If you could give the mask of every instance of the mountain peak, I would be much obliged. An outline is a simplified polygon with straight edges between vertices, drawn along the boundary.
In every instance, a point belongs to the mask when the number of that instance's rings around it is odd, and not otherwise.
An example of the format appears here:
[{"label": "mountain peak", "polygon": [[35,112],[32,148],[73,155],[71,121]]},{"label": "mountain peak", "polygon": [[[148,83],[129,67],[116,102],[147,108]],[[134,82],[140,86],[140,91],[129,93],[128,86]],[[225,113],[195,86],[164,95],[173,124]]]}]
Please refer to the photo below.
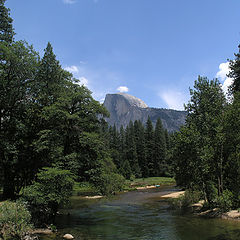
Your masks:
[{"label": "mountain peak", "polygon": [[[142,100],[134,96],[130,95],[126,93],[116,93],[116,95],[119,95],[125,98],[131,106],[142,108],[148,108],[147,104]],[[114,95],[113,93],[112,95]]]},{"label": "mountain peak", "polygon": [[149,116],[153,123],[154,125],[159,117],[162,121],[163,125],[169,132],[173,132],[180,129],[178,128],[185,123],[186,112],[182,111],[178,111],[169,109],[161,109],[148,107],[142,100],[138,98],[125,93],[116,93],[114,94],[107,94],[104,103],[104,105],[110,114],[110,118],[106,119],[111,126],[115,125],[119,129],[122,125],[125,129],[130,121],[140,120],[141,122],[145,124]]}]

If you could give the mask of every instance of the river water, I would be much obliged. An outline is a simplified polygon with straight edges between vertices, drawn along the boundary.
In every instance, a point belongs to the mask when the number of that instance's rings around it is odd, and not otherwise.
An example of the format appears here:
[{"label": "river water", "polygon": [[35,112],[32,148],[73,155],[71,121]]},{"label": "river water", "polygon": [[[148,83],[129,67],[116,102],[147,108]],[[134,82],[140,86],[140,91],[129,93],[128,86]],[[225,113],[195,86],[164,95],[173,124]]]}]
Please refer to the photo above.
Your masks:
[{"label": "river water", "polygon": [[58,216],[56,224],[58,229],[57,235],[41,237],[41,240],[60,240],[65,233],[70,233],[78,240],[158,240],[162,239],[167,240],[240,240],[240,222],[227,220],[215,219],[207,219],[194,216],[191,214],[183,214],[170,209],[166,200],[161,199],[161,195],[166,194],[174,190],[167,187],[161,187],[163,188],[145,190],[123,193],[110,199],[105,199],[85,200],[76,196],[71,199],[72,204],[70,208],[62,211],[62,215]]}]

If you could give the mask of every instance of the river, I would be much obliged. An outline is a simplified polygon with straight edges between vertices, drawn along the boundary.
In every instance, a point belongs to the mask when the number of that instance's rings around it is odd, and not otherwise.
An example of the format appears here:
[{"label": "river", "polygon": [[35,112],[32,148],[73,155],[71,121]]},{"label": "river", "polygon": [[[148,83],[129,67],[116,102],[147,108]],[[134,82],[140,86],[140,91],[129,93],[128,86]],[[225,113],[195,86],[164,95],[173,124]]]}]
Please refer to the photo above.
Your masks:
[{"label": "river", "polygon": [[86,200],[76,196],[71,198],[71,208],[63,210],[61,215],[57,219],[56,223],[58,230],[58,234],[53,236],[43,236],[40,240],[60,240],[65,233],[69,233],[73,235],[76,240],[158,240],[162,239],[167,240],[240,240],[240,222],[227,220],[215,219],[207,219],[194,216],[191,214],[183,214],[173,210],[170,210],[167,201],[160,198],[161,195],[166,194],[174,190],[169,187],[160,187],[162,188],[144,190],[124,193],[117,195],[110,199],[102,199]]}]

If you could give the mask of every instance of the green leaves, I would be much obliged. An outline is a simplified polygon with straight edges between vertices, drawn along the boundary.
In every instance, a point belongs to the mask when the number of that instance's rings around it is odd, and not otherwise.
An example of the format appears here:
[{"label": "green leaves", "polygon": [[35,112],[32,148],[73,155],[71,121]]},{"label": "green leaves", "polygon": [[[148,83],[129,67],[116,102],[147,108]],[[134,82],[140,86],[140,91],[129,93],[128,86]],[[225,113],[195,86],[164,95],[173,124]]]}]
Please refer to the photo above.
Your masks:
[{"label": "green leaves", "polygon": [[182,128],[180,132],[175,139],[175,148],[173,157],[176,159],[176,177],[178,184],[186,186],[189,188],[197,187],[204,191],[205,191],[204,185],[205,187],[207,181],[211,181],[215,183],[219,192],[222,191],[222,185],[223,157],[222,148],[224,139],[222,130],[223,128],[223,115],[225,110],[226,102],[218,80],[209,80],[204,77],[199,77],[197,81],[195,81],[194,90],[190,90],[191,98],[186,107],[188,114],[186,121],[186,126]]},{"label": "green leaves", "polygon": [[8,44],[10,44],[13,42],[13,38],[15,34],[13,28],[12,24],[13,20],[12,19],[9,15],[9,9],[5,7],[5,0],[0,0],[0,42],[4,42]]},{"label": "green leaves", "polygon": [[0,236],[4,239],[22,239],[26,234],[32,227],[30,223],[31,219],[31,216],[27,208],[24,204],[19,202],[15,202],[5,201],[0,204],[0,230],[1,228]]}]

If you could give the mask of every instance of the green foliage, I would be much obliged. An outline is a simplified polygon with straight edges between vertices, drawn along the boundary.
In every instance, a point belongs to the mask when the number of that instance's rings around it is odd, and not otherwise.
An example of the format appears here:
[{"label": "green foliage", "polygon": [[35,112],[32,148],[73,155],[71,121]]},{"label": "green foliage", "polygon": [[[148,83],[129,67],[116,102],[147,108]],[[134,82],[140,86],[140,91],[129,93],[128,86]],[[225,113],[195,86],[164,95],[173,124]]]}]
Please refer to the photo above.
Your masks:
[{"label": "green foliage", "polygon": [[223,128],[223,114],[226,105],[226,101],[219,82],[215,79],[211,81],[204,77],[199,77],[197,81],[195,81],[194,90],[190,89],[191,99],[186,107],[188,113],[185,126],[181,129],[180,133],[176,134],[175,141],[175,145],[173,155],[175,162],[176,179],[178,183],[188,188],[197,188],[204,192],[206,197],[210,197],[207,193],[207,189],[209,182],[212,182],[214,187],[217,187],[218,193],[219,195],[223,190],[223,143],[224,139]]},{"label": "green foliage", "polygon": [[206,183],[205,191],[206,193],[206,197],[208,201],[209,206],[211,207],[215,207],[216,203],[216,200],[218,196],[218,191],[214,183],[215,182],[210,181]]},{"label": "green foliage", "polygon": [[239,48],[239,52],[235,54],[235,58],[234,60],[230,60],[229,63],[230,73],[229,71],[228,77],[233,78],[233,83],[230,89],[230,91],[234,94],[240,91],[240,45],[237,47]]},{"label": "green foliage", "polygon": [[4,42],[8,44],[11,44],[13,40],[14,35],[15,35],[12,24],[13,21],[11,17],[10,16],[9,11],[10,11],[9,9],[5,7],[5,0],[0,0],[0,42]]},{"label": "green foliage", "polygon": [[31,223],[30,225],[31,216],[24,203],[16,202],[5,201],[5,202],[0,203],[0,238],[4,239],[5,240],[22,239],[26,234],[32,227]]},{"label": "green foliage", "polygon": [[142,121],[137,120],[133,123],[131,121],[124,131],[123,127],[121,127],[119,132],[114,125],[114,127],[109,127],[108,133],[107,135],[109,147],[111,152],[111,156],[118,169],[118,172],[123,175],[126,179],[130,179],[132,174],[136,176],[137,178],[141,177],[158,176],[172,176],[172,162],[170,161],[169,154],[167,147],[169,147],[170,143],[168,133],[164,130],[160,119],[158,119],[155,128],[155,130],[149,117],[145,128],[141,122]]},{"label": "green foliage", "polygon": [[200,191],[196,191],[186,190],[184,194],[178,198],[172,199],[170,201],[171,206],[176,209],[184,209],[189,207],[193,204],[199,202],[202,198],[203,196],[201,192]]},{"label": "green foliage", "polygon": [[233,194],[232,192],[228,190],[224,190],[222,194],[221,195],[217,197],[216,202],[216,207],[218,207],[221,211],[225,212],[230,210],[231,208],[232,210],[233,202]]},{"label": "green foliage", "polygon": [[98,180],[96,183],[96,189],[103,195],[110,195],[123,190],[125,180],[124,177],[116,173],[103,173],[98,179]]},{"label": "green foliage", "polygon": [[[42,223],[43,219],[39,220],[40,217],[46,218],[45,221],[49,220],[55,216],[60,205],[63,205],[67,203],[69,198],[72,194],[72,190],[74,182],[73,179],[73,175],[67,170],[63,170],[56,168],[45,168],[37,174],[37,179],[33,184],[29,186],[24,189],[23,198],[30,204],[30,208],[32,212],[33,219],[35,223],[39,224],[39,222]],[[45,216],[41,216],[42,213]]]}]

